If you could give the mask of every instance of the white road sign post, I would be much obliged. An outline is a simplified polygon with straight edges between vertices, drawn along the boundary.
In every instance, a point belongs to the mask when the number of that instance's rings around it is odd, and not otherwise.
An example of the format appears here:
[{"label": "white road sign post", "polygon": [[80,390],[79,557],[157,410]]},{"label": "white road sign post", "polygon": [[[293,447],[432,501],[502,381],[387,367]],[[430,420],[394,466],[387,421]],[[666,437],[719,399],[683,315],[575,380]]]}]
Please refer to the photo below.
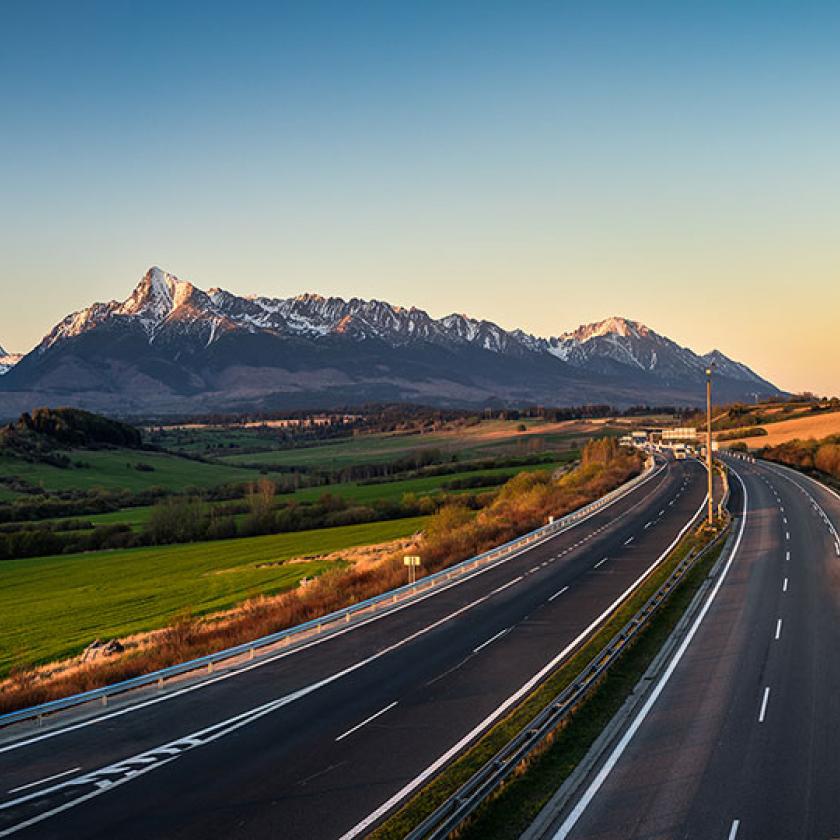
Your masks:
[{"label": "white road sign post", "polygon": [[404,556],[404,565],[408,567],[408,581],[410,585],[416,582],[416,568],[421,565],[421,557],[414,555]]}]

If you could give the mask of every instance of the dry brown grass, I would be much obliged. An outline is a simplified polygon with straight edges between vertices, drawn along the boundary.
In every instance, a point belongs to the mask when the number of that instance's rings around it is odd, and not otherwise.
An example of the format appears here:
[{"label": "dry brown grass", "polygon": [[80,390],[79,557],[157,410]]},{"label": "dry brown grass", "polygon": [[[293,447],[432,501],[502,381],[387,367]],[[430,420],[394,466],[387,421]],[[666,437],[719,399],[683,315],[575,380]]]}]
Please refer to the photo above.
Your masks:
[{"label": "dry brown grass", "polygon": [[794,418],[761,426],[767,431],[767,436],[741,438],[726,441],[727,445],[733,443],[737,440],[743,441],[752,449],[778,445],[796,439],[823,438],[840,434],[840,411]]}]

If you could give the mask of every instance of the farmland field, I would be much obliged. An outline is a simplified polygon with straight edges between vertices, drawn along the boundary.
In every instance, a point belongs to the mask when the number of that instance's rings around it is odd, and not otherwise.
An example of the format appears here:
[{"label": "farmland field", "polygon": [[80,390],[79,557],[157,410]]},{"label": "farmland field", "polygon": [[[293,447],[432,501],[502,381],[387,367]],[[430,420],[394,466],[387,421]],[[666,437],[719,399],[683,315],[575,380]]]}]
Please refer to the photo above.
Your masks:
[{"label": "farmland field", "polygon": [[325,554],[353,547],[384,542],[411,535],[423,527],[424,516],[399,520],[233,540],[5,561],[0,564],[0,588],[3,592],[4,609],[0,613],[0,676],[6,674],[16,661],[45,662],[76,654],[95,638],[117,637],[166,625],[186,605],[197,615],[224,609],[258,594],[272,594],[294,588],[302,578],[320,574],[331,565],[322,559],[256,568],[261,563],[283,561],[295,557]]},{"label": "farmland field", "polygon": [[[537,420],[515,421],[494,420],[449,431],[432,432],[421,434],[392,434],[378,433],[325,442],[316,445],[223,456],[221,460],[228,464],[252,464],[270,466],[296,466],[328,468],[339,468],[359,463],[385,463],[418,451],[435,449],[452,454],[458,453],[463,460],[498,455],[516,455],[573,448],[584,438],[610,433],[609,427],[601,421],[569,421],[550,423]],[[525,425],[526,431],[518,431],[520,425]]]},{"label": "farmland field", "polygon": [[[806,416],[766,424],[761,427],[767,431],[767,435],[737,439],[741,440],[753,449],[768,446],[775,446],[794,439],[807,439],[812,438],[821,439],[831,435],[840,435],[840,412],[827,412],[822,414],[810,414]],[[727,440],[724,445],[731,445],[736,440]]]},{"label": "farmland field", "polygon": [[[279,494],[276,501],[281,505],[292,500],[300,502],[315,502],[326,492],[356,504],[368,504],[378,500],[399,501],[405,493],[413,493],[419,496],[433,494],[443,490],[447,482],[478,477],[494,477],[507,478],[524,471],[553,470],[569,461],[577,452],[570,452],[568,457],[534,465],[511,467],[501,467],[459,472],[446,475],[421,477],[395,481],[365,484],[356,482],[339,483],[300,489],[293,493]],[[72,516],[42,520],[49,522],[60,522],[64,520],[83,520],[97,526],[118,523],[127,524],[136,529],[140,528],[149,520],[153,507],[146,505],[99,514]],[[496,487],[479,487],[465,490],[445,491],[452,493],[479,493],[493,491]]]},{"label": "farmland field", "polygon": [[[164,453],[130,450],[74,450],[66,454],[75,462],[79,462],[87,466],[62,468],[43,463],[33,463],[8,455],[0,455],[0,477],[16,477],[51,491],[102,488],[110,490],[123,489],[135,492],[158,486],[179,491],[190,486],[206,488],[230,482],[252,481],[258,475],[255,471],[224,464],[212,464],[195,461]],[[146,471],[137,469],[137,463],[151,469]]]}]

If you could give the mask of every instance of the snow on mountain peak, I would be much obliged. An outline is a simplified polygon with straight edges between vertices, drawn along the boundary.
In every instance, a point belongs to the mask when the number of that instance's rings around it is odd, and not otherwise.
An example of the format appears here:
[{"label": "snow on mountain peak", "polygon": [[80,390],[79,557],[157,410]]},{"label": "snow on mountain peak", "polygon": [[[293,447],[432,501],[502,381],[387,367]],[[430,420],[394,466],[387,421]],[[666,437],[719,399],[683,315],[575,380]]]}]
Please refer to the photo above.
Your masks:
[{"label": "snow on mountain peak", "polygon": [[586,342],[594,338],[613,335],[625,338],[637,338],[649,336],[653,332],[642,323],[617,316],[613,316],[604,320],[580,326],[576,330],[563,334],[560,339],[572,339],[578,342]]}]

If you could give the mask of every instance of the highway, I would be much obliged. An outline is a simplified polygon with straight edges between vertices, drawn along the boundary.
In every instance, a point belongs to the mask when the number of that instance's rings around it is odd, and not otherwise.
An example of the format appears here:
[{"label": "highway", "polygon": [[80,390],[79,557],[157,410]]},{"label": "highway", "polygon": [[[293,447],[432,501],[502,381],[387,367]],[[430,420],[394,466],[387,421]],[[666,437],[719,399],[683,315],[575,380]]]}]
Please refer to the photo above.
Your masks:
[{"label": "highway", "polygon": [[714,596],[658,683],[581,788],[580,795],[544,836],[580,840],[683,838],[734,840],[789,840],[840,837],[840,656],[840,543],[835,526],[840,520],[840,499],[811,479],[776,465],[729,460],[742,483],[739,545]]},{"label": "highway", "polygon": [[619,599],[641,579],[702,509],[706,471],[695,461],[668,463],[651,479],[587,520],[507,561],[400,610],[236,672],[203,679],[97,713],[64,713],[40,730],[27,723],[0,733],[0,837],[79,838],[332,838],[361,836],[482,732],[555,666]]}]

